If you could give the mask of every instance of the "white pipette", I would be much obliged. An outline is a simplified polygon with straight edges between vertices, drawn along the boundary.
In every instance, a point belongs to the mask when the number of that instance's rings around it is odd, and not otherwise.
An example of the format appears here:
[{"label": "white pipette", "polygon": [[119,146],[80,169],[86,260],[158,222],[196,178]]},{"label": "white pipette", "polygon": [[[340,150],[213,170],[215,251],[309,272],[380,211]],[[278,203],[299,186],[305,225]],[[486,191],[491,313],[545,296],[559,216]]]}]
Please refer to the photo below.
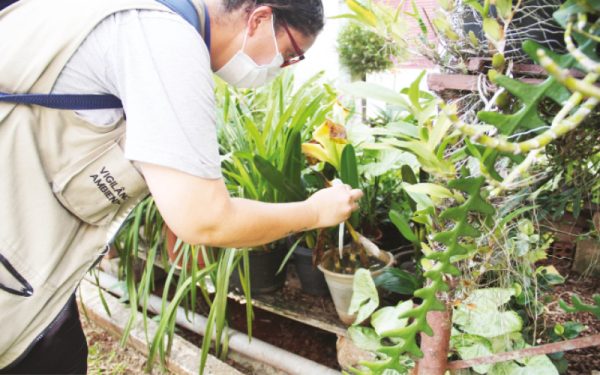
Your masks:
[{"label": "white pipette", "polygon": [[[344,238],[345,226],[345,222],[341,222],[339,226],[338,237],[338,248],[340,259],[340,261],[343,257]],[[342,181],[338,179],[334,179],[332,182],[332,186],[343,184],[343,182]]]}]

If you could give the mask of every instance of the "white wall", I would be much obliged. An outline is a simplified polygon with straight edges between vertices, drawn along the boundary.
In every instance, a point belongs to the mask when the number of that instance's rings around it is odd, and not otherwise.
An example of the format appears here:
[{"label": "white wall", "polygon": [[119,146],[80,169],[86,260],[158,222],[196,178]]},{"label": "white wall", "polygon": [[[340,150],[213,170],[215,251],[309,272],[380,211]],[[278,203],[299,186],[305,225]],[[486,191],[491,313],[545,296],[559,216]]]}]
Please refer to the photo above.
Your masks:
[{"label": "white wall", "polygon": [[345,6],[343,0],[323,0],[327,19],[324,29],[313,46],[306,54],[306,60],[294,66],[296,77],[296,84],[300,85],[315,74],[323,70],[327,79],[334,82],[339,78],[340,72],[338,55],[336,49],[336,39],[340,28],[344,21],[335,19],[328,19],[330,17],[342,14]]}]

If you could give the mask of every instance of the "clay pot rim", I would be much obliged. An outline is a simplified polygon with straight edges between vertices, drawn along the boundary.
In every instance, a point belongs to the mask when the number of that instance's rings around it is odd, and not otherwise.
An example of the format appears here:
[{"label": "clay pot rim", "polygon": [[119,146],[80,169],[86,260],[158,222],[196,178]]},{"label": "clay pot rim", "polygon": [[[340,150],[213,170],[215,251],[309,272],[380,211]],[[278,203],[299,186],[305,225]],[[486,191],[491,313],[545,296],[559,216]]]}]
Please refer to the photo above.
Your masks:
[{"label": "clay pot rim", "polygon": [[[324,261],[325,261],[327,257],[333,250],[329,250],[324,253],[323,260],[317,267],[322,272],[327,276],[327,275],[339,278],[353,279],[356,274],[343,274],[332,271],[325,269],[322,265]],[[370,271],[371,275],[374,276],[378,275],[384,271],[385,269],[390,267],[394,264],[395,260],[393,254],[387,251],[381,250],[388,258],[387,263],[380,269],[374,271]]]}]

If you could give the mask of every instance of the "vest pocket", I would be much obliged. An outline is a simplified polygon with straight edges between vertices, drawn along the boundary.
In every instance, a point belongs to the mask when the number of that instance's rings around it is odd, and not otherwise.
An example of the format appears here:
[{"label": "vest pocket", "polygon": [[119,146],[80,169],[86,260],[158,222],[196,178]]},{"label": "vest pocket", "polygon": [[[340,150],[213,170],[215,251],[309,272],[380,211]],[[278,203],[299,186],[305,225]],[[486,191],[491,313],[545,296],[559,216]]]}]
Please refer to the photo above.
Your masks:
[{"label": "vest pocket", "polygon": [[1,253],[0,255],[0,289],[14,295],[25,297],[31,297],[33,294],[33,288],[29,283],[12,265]]},{"label": "vest pocket", "polygon": [[53,183],[53,190],[57,198],[66,209],[86,223],[99,226],[109,224],[124,203],[144,193],[146,189],[146,184],[144,179],[131,163],[124,156],[123,152],[116,142],[107,149],[93,152],[85,158],[59,172]]}]

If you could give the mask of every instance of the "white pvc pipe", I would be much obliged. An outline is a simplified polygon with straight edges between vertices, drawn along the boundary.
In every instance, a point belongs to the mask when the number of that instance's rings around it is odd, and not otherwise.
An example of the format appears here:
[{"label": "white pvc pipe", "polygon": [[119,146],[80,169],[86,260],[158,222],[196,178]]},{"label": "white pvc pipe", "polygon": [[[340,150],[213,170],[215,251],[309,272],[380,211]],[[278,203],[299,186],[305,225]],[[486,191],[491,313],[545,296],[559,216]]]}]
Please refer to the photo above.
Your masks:
[{"label": "white pvc pipe", "polygon": [[[308,374],[323,375],[339,375],[339,372],[315,362],[287,351],[255,338],[250,341],[249,337],[245,334],[229,328],[229,349],[253,360],[267,364],[274,368],[287,373],[295,375],[304,375]],[[206,337],[206,332],[207,318],[196,313],[186,315],[185,310],[181,307],[177,307],[176,321],[178,325]],[[119,282],[117,278],[99,270],[99,282],[101,287],[121,297],[124,293],[120,288],[116,288]],[[148,303],[148,309],[155,314],[160,314],[162,306],[162,299],[154,295],[150,295]],[[87,277],[91,283],[95,283],[92,277]],[[187,317],[191,317],[192,321],[188,321]]]}]

